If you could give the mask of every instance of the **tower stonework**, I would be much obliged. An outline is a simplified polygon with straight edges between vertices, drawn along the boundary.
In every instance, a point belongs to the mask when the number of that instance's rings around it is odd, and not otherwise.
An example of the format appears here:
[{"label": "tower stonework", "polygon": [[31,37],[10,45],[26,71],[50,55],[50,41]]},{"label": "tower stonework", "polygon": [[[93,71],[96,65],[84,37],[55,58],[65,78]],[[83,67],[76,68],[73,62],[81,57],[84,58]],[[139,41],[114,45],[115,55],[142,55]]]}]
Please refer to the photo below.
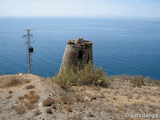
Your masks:
[{"label": "tower stonework", "polygon": [[71,66],[72,65],[76,66],[78,65],[82,66],[89,63],[93,63],[92,50],[92,43],[91,41],[83,40],[83,38],[76,38],[78,39],[71,41],[73,40],[68,40],[67,43],[64,53],[62,61],[60,68],[60,72],[65,71],[66,71],[67,67]]}]

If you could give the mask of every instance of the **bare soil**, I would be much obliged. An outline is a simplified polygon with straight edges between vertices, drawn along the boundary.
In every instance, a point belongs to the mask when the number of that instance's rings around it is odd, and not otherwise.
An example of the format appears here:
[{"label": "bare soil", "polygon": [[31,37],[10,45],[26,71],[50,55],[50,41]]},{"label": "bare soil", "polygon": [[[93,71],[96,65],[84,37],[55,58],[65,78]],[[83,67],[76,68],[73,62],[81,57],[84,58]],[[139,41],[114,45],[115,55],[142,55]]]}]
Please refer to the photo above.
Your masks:
[{"label": "bare soil", "polygon": [[36,75],[25,74],[21,75],[18,74],[14,75],[8,75],[0,76],[0,120],[151,120],[149,119],[160,120],[160,87],[150,86],[142,86],[142,88],[135,88],[131,86],[129,81],[121,79],[115,79],[109,88],[105,88],[90,86],[72,86],[67,92],[58,85],[52,82],[50,78],[43,78]]}]

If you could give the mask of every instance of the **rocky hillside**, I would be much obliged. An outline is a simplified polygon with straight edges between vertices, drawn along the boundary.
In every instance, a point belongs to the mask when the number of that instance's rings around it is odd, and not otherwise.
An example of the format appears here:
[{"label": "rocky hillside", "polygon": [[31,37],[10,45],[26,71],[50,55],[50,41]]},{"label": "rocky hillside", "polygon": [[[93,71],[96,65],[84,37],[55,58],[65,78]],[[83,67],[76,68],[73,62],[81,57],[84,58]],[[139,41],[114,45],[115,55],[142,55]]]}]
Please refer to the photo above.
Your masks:
[{"label": "rocky hillside", "polygon": [[140,88],[131,86],[130,81],[120,78],[114,78],[114,82],[112,82],[109,88],[105,88],[92,86],[73,86],[67,91],[63,89],[58,85],[52,82],[50,78],[42,78],[38,76],[25,74],[21,75],[17,74],[18,75],[8,75],[0,76],[0,119],[3,120],[142,120],[151,119],[160,120],[160,87],[149,84]]}]

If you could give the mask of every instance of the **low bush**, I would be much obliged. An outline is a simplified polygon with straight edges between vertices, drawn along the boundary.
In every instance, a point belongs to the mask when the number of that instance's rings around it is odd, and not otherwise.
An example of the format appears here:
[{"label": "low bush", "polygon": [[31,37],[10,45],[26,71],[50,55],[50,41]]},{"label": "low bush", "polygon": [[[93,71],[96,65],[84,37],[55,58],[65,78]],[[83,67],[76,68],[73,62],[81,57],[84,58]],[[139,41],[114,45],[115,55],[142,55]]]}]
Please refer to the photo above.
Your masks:
[{"label": "low bush", "polygon": [[58,109],[57,105],[53,105],[52,108],[54,109]]},{"label": "low bush", "polygon": [[54,114],[53,113],[51,108],[47,108],[46,111],[46,113],[50,114]]},{"label": "low bush", "polygon": [[17,98],[20,100],[18,101],[23,101],[25,99],[23,98],[25,97],[21,96]]},{"label": "low bush", "polygon": [[25,99],[29,99],[30,96],[27,94],[25,94],[24,97]]},{"label": "low bush", "polygon": [[36,87],[33,85],[30,85],[26,86],[27,91],[29,89],[34,89]]},{"label": "low bush", "polygon": [[15,109],[17,115],[18,114],[23,114],[27,111],[26,110],[24,106],[13,106],[10,108]]},{"label": "low bush", "polygon": [[130,81],[131,85],[131,86],[135,87],[150,86],[156,86],[160,87],[160,81],[158,80],[153,80],[152,78],[148,77],[144,77],[140,75],[134,75],[132,76],[124,74],[125,75],[119,75],[114,77],[116,78],[124,80]]},{"label": "low bush", "polygon": [[69,107],[67,107],[66,106],[65,111],[72,112],[73,112],[73,108]]},{"label": "low bush", "polygon": [[28,100],[31,104],[37,103],[40,98],[39,94],[35,93],[37,94],[34,94],[30,95],[30,96]]},{"label": "low bush", "polygon": [[10,85],[8,86],[14,86],[22,83],[22,82],[19,77],[13,76],[12,75],[11,79],[10,79],[8,84]]},{"label": "low bush", "polygon": [[144,81],[144,77],[139,75],[135,75],[131,76],[126,74],[121,74],[123,75],[119,75],[115,77],[121,80],[124,80],[129,81],[131,86],[136,87],[142,87],[144,84],[145,86]]},{"label": "low bush", "polygon": [[27,109],[27,110],[31,110],[36,108],[37,107],[33,104],[30,103],[26,105]]},{"label": "low bush", "polygon": [[48,97],[48,98],[44,100],[42,104],[44,105],[42,106],[52,106],[50,105],[54,104],[54,99],[53,99],[50,97]]},{"label": "low bush", "polygon": [[1,76],[0,79],[0,88],[9,87],[17,86],[22,84],[31,82],[31,81],[27,79],[23,79],[21,76],[13,75],[7,75],[5,76]]},{"label": "low bush", "polygon": [[133,87],[142,87],[144,84],[144,77],[142,76],[135,75],[131,77],[130,80],[132,81],[130,81]]},{"label": "low bush", "polygon": [[32,95],[36,94],[36,91],[30,91],[29,94]]},{"label": "low bush", "polygon": [[138,87],[147,86],[145,85],[150,86],[156,86],[160,87],[160,81],[158,80],[154,80],[149,77],[145,77],[144,79],[144,77],[140,75],[138,76],[139,75],[136,75],[128,77],[130,78],[130,81],[133,87]]},{"label": "low bush", "polygon": [[36,110],[35,112],[34,110],[34,116],[40,115],[41,114],[40,110]]},{"label": "low bush", "polygon": [[53,81],[57,83],[63,88],[67,90],[70,86],[75,85],[93,85],[97,86],[108,87],[110,84],[111,80],[107,78],[106,74],[103,72],[101,67],[96,68],[95,66],[94,68],[92,64],[87,64],[82,67],[84,68],[80,68],[79,66],[71,66],[66,68],[69,68],[65,71],[63,71],[55,76],[52,80]]},{"label": "low bush", "polygon": [[160,80],[153,80],[149,77],[147,77],[143,80],[145,81],[145,85],[149,86],[152,85],[160,87]]},{"label": "low bush", "polygon": [[160,80],[153,80],[152,83],[154,85],[160,87]]}]

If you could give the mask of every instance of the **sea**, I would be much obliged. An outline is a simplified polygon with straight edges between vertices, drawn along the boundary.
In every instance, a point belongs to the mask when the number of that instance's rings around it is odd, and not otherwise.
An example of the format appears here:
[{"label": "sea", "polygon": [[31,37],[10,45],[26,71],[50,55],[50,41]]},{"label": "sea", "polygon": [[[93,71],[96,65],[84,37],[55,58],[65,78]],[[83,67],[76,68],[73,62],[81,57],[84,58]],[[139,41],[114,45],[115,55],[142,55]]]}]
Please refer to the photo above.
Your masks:
[{"label": "sea", "polygon": [[130,18],[124,17],[126,18],[121,17],[111,18],[108,17],[104,18],[84,18],[50,17],[0,17],[0,75],[16,74],[19,72],[27,73],[27,45],[25,44],[26,40],[21,36],[27,34],[27,31],[23,29],[34,29],[30,31],[33,36],[31,39],[34,52],[32,55],[32,68],[33,74],[38,75],[42,77],[50,77],[55,75],[59,70],[63,55],[66,45],[68,39],[74,40],[79,37],[93,42],[93,60],[95,67],[102,67],[103,70],[108,76],[113,75],[121,75],[125,74],[130,75],[141,75],[145,77],[149,77],[160,80],[160,17],[154,18],[138,18],[134,17]]}]

